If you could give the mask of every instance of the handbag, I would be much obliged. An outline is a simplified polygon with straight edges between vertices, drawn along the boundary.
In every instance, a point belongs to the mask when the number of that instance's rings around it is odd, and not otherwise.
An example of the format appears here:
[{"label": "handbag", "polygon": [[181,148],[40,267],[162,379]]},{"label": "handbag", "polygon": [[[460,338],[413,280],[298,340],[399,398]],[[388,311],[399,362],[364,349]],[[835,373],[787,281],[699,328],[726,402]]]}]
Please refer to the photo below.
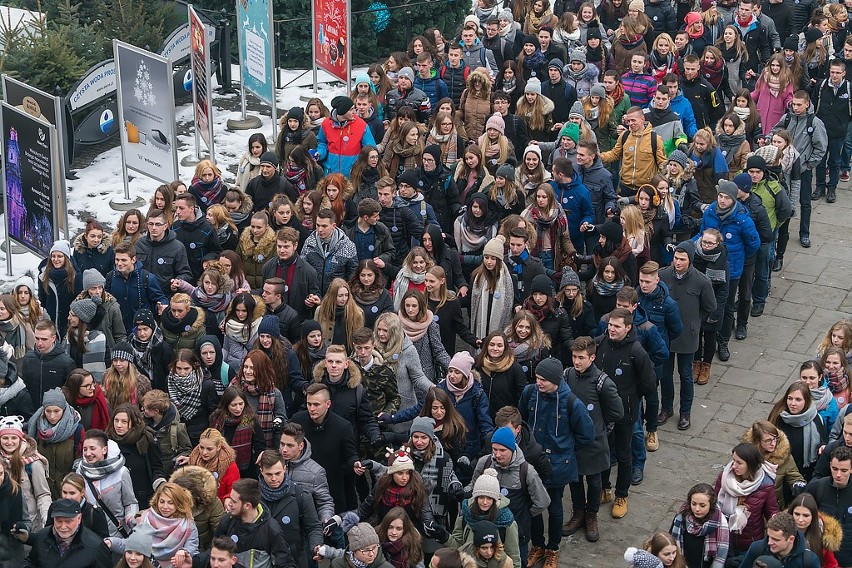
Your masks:
[{"label": "handbag", "polygon": [[116,527],[119,533],[124,538],[128,538],[132,532],[123,522],[119,521],[110,509],[106,505],[103,501],[99,492],[90,480],[84,476],[83,476],[96,501],[107,517]]}]

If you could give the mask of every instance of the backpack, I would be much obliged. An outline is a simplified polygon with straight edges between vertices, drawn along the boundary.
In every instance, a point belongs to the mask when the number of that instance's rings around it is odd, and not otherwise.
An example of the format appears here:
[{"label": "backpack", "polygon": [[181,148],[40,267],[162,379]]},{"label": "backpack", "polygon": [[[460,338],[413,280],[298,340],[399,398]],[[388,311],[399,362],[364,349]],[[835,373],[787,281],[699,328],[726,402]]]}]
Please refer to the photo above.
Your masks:
[{"label": "backpack", "polygon": [[[851,119],[852,117],[852,85],[850,85],[849,81],[843,80],[846,85],[847,96],[848,114]],[[824,79],[821,83],[819,88],[817,92],[820,94],[819,99],[817,105],[813,114],[816,115],[819,111],[820,105],[822,101],[822,91],[827,84],[828,86],[828,79]]]},{"label": "backpack", "polygon": [[[659,171],[660,165],[657,156],[657,150],[658,144],[657,139],[662,137],[658,134],[652,131],[651,132],[651,151],[654,158],[654,161],[657,168]],[[623,147],[627,139],[630,132],[629,129],[622,134],[620,141]]]},{"label": "backpack", "polygon": [[[813,145],[813,134],[815,129],[813,125],[814,120],[816,116],[816,112],[808,114],[806,121],[806,132],[811,140],[811,145]],[[791,115],[788,111],[783,120],[783,124],[782,128],[789,131],[788,128],[791,121]]]},{"label": "backpack", "polygon": [[[470,70],[469,66],[465,65],[463,69],[463,79],[466,84]],[[443,80],[445,77],[447,66],[443,65],[439,73],[441,79]]]}]

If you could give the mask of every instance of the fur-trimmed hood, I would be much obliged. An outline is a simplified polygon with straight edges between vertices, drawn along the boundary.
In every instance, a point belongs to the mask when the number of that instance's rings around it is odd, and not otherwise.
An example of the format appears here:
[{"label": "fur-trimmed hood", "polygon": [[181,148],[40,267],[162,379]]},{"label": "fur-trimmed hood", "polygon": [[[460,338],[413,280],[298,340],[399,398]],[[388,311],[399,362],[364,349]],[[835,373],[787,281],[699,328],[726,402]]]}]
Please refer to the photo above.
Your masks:
[{"label": "fur-trimmed hood", "polygon": [[[166,317],[170,317],[172,316],[165,316],[166,312],[170,313],[168,309],[163,312],[164,315],[163,320],[160,326],[164,333],[172,333],[179,336],[188,335],[192,335],[205,327],[205,323],[206,317],[203,308],[191,304],[190,309],[196,311],[196,317],[188,330],[182,329],[178,332],[173,332],[169,330],[165,320]],[[173,317],[170,321],[175,321]]]},{"label": "fur-trimmed hood", "polygon": [[[82,254],[88,247],[85,245],[84,240],[85,231],[79,234],[74,238],[72,247],[74,252]],[[103,238],[100,244],[96,249],[98,253],[105,254],[111,245],[112,235],[109,233],[104,232]]]},{"label": "fur-trimmed hood", "polygon": [[470,72],[466,81],[467,88],[472,90],[472,82],[475,78],[479,78],[484,82],[485,90],[490,98],[492,91],[492,85],[490,76],[486,67],[478,67]]},{"label": "fur-trimmed hood", "polygon": [[[778,441],[775,450],[769,454],[764,456],[765,461],[777,466],[781,464],[789,458],[791,450],[789,441],[785,433],[779,429],[778,432]],[[743,436],[743,441],[754,445],[760,448],[760,440],[754,436],[753,430],[750,427]]]},{"label": "fur-trimmed hood", "polygon": [[175,482],[179,479],[187,479],[196,489],[191,491],[194,499],[197,496],[201,497],[201,502],[194,503],[194,509],[205,509],[210,506],[214,499],[218,499],[217,492],[218,488],[216,480],[211,472],[201,466],[187,465],[176,470],[171,476],[169,482]]},{"label": "fur-trimmed hood", "polygon": [[841,524],[837,519],[824,513],[819,513],[822,531],[822,542],[824,549],[833,552],[839,551],[843,538],[843,533]]},{"label": "fur-trimmed hood", "polygon": [[[349,374],[347,385],[349,388],[354,389],[362,383],[362,375],[358,365],[351,361],[349,367],[347,370]],[[316,364],[313,370],[313,382],[318,383],[322,383],[324,378],[326,364],[324,360]]]},{"label": "fur-trimmed hood", "polygon": [[[247,194],[242,190],[236,187],[232,187],[229,191],[235,191],[241,194],[242,198],[240,207],[236,211],[228,213],[236,224],[237,223],[241,222],[252,215],[254,205],[252,197]],[[259,158],[258,163],[259,165]]]},{"label": "fur-trimmed hood", "polygon": [[264,262],[272,258],[275,251],[276,241],[275,231],[267,225],[266,231],[261,237],[259,241],[255,243],[252,237],[251,226],[246,227],[242,232],[239,239],[238,252],[244,259],[249,258],[254,262]]}]

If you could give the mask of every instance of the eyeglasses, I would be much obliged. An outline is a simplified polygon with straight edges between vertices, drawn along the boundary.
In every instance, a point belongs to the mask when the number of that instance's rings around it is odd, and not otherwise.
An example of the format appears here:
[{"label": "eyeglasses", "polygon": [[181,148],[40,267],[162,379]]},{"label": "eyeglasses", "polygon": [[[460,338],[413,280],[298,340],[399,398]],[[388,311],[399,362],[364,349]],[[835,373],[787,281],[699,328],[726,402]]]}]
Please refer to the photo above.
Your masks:
[{"label": "eyeglasses", "polygon": [[378,545],[373,545],[371,546],[359,549],[357,550],[360,552],[364,554],[374,554],[376,553],[378,549]]},{"label": "eyeglasses", "polygon": [[85,389],[94,388],[95,384],[94,382],[90,382],[92,383],[81,384],[79,388],[81,389]]},{"label": "eyeglasses", "polygon": [[146,223],[148,227],[163,227],[167,224],[166,223],[154,222],[150,222],[150,221]]},{"label": "eyeglasses", "polygon": [[761,443],[768,444],[772,444],[777,443],[778,439],[779,438],[775,436],[772,436],[764,438],[761,439]]}]

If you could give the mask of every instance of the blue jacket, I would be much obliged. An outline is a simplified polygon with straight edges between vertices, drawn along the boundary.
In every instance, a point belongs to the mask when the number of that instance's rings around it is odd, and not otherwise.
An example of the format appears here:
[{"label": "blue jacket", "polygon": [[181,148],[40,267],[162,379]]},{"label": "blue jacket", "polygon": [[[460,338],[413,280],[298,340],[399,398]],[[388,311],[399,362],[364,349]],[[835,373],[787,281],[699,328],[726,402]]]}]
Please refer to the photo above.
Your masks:
[{"label": "blue jacket", "polygon": [[[655,367],[659,367],[668,360],[670,354],[668,346],[661,335],[658,327],[649,321],[644,309],[641,305],[637,305],[633,313],[633,326],[637,331],[637,339],[648,355],[652,363]],[[595,333],[595,337],[600,336],[607,332],[609,314],[605,314],[600,320]]]},{"label": "blue jacket", "polygon": [[[400,196],[407,204],[410,210],[422,221],[424,226],[429,225],[441,226],[438,220],[433,206],[426,201],[422,193],[418,193],[416,196],[410,199],[404,198]],[[419,235],[415,239],[419,241]]]},{"label": "blue jacket", "polygon": [[694,112],[691,104],[683,95],[682,91],[679,90],[677,96],[669,102],[672,110],[679,115],[684,131],[689,139],[691,140],[697,131],[697,125],[695,119]]},{"label": "blue jacket", "polygon": [[580,179],[579,175],[575,170],[570,184],[560,184],[551,179],[550,184],[555,193],[557,201],[565,211],[568,223],[571,240],[577,250],[585,250],[583,233],[579,229],[584,221],[594,225],[595,219],[595,212],[589,191]]},{"label": "blue jacket", "polygon": [[150,272],[142,268],[141,262],[137,260],[133,271],[126,278],[118,270],[114,269],[108,274],[106,279],[105,290],[113,295],[120,306],[125,328],[130,331],[133,327],[133,319],[136,312],[142,308],[147,308],[157,314],[157,302],[167,305],[169,301],[163,293],[155,276]]},{"label": "blue jacket", "polygon": [[593,443],[595,439],[595,428],[591,417],[584,403],[571,390],[563,379],[554,393],[545,394],[540,392],[536,384],[527,385],[523,390],[518,407],[524,421],[528,424],[537,442],[541,444],[550,461],[552,468],[551,476],[545,483],[546,487],[561,487],[578,480],[578,470],[574,450]]},{"label": "blue jacket", "polygon": [[473,385],[464,395],[461,400],[457,401],[455,395],[450,392],[444,379],[437,386],[446,392],[450,399],[454,403],[456,411],[462,416],[468,428],[467,439],[464,453],[473,463],[482,453],[483,448],[490,448],[490,439],[494,429],[494,424],[489,413],[489,400],[479,382],[472,379]]},{"label": "blue jacket", "polygon": [[683,327],[677,302],[671,297],[665,284],[661,280],[652,294],[644,294],[638,288],[639,304],[645,311],[649,320],[656,326],[667,346],[683,332]]},{"label": "blue jacket", "polygon": [[721,233],[728,251],[730,275],[731,280],[741,278],[745,258],[756,253],[760,245],[760,238],[756,228],[746,208],[740,202],[735,202],[735,210],[725,221],[721,221],[717,211],[717,201],[708,206],[704,213],[699,231],[693,239],[696,243],[701,234],[708,228],[718,229]]},{"label": "blue jacket", "polygon": [[414,87],[424,92],[429,98],[432,108],[437,108],[439,100],[448,97],[448,89],[446,83],[440,78],[439,78],[435,69],[430,69],[430,78],[426,79],[421,78],[417,72],[414,82]]}]

